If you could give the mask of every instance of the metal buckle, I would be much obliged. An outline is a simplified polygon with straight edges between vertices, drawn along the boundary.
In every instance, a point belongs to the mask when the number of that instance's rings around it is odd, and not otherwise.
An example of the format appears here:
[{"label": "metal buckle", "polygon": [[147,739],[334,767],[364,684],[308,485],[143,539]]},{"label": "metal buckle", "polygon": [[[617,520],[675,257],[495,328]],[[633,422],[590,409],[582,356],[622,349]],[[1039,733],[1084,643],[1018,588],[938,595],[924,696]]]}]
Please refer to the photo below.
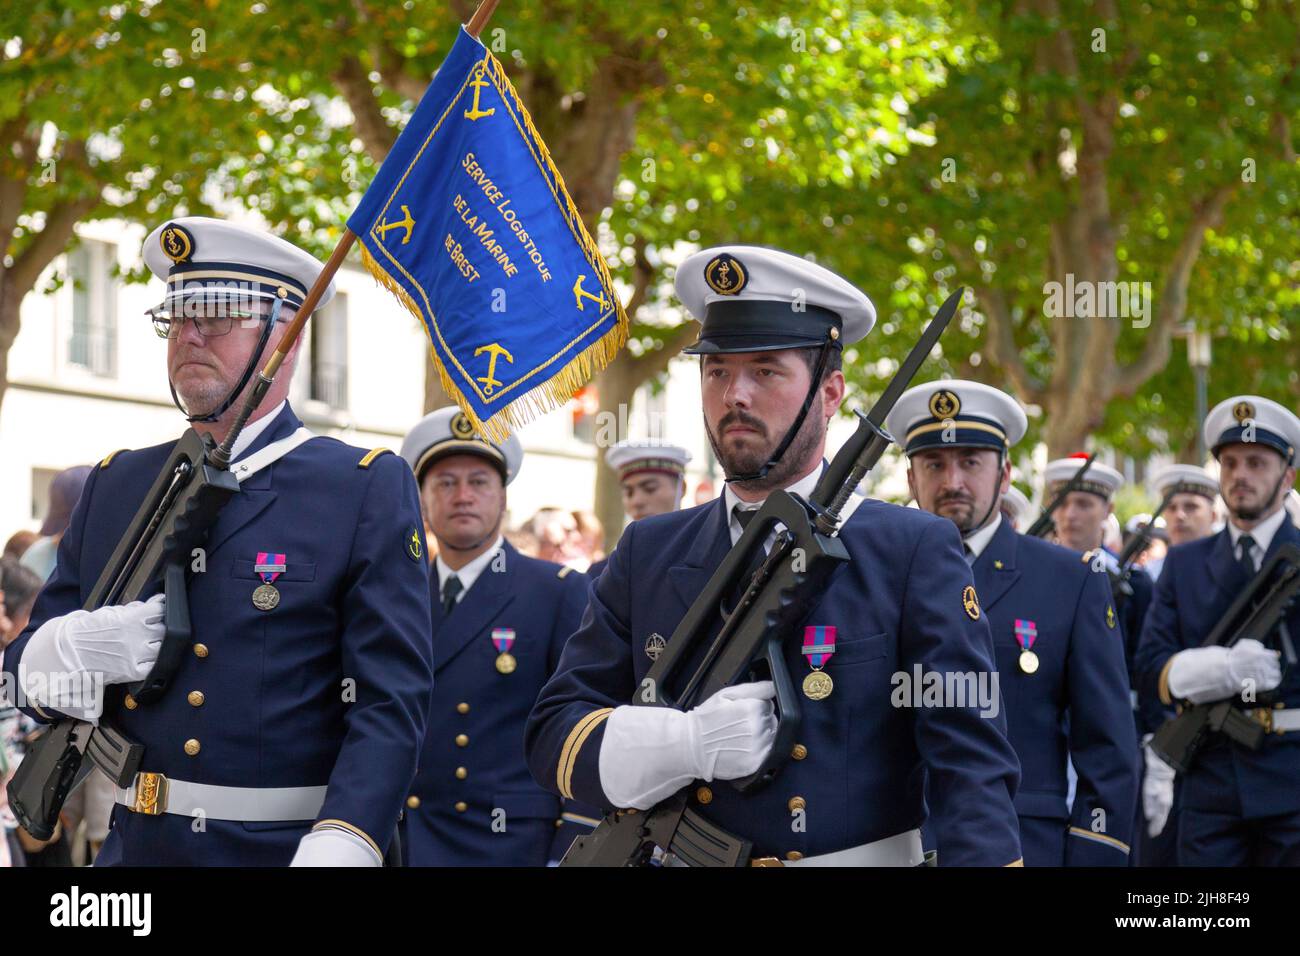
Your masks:
[{"label": "metal buckle", "polygon": [[133,812],[149,815],[160,815],[167,810],[168,781],[164,774],[141,772],[137,774],[135,786],[135,798],[130,808]]},{"label": "metal buckle", "polygon": [[751,859],[750,864],[751,867],[784,867],[784,862],[777,858],[772,856],[764,857]]}]

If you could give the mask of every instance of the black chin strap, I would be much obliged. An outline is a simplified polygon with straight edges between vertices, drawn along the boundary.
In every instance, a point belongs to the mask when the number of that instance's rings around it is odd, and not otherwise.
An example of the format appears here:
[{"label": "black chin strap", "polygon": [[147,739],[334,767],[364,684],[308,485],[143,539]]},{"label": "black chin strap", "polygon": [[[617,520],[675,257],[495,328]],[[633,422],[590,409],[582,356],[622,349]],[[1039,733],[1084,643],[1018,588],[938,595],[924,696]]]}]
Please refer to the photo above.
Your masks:
[{"label": "black chin strap", "polygon": [[269,340],[273,327],[278,321],[283,301],[278,299],[274,301],[272,310],[264,325],[260,338],[239,381],[223,402],[213,411],[205,415],[191,415],[181,403],[169,375],[169,387],[174,404],[186,417],[187,421],[209,423],[217,421],[237,400],[251,379],[263,352]]},{"label": "black chin strap", "polygon": [[1004,457],[1006,454],[1006,450],[1000,450],[998,462],[998,476],[995,486],[995,490],[990,507],[983,516],[982,520],[968,531],[961,535],[963,541],[985,527],[995,508],[1000,507],[1002,495],[997,492],[996,488],[1000,485],[1002,473],[1005,465]]},{"label": "black chin strap", "polygon": [[765,464],[755,473],[733,476],[725,478],[725,483],[758,481],[764,479],[779,462],[800,430],[821,383],[829,358],[830,351],[836,340],[830,338],[821,346],[817,363],[812,376],[812,382],[799,412],[792,425]]}]

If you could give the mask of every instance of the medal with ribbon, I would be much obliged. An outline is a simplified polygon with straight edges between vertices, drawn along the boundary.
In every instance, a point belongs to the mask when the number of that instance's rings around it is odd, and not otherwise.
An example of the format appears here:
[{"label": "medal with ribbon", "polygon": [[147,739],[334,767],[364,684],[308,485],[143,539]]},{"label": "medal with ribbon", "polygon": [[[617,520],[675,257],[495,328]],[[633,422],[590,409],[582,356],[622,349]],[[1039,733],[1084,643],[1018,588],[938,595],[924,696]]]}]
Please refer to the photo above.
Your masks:
[{"label": "medal with ribbon", "polygon": [[1014,623],[1015,636],[1021,648],[1021,652],[1018,663],[1021,670],[1027,675],[1035,673],[1039,667],[1039,660],[1037,655],[1032,651],[1032,647],[1037,637],[1036,623],[1031,620],[1016,619]]},{"label": "medal with ribbon", "polygon": [[509,653],[516,639],[514,628],[494,628],[491,633],[492,642],[498,652],[495,664],[497,671],[504,675],[514,672],[517,666],[517,660]]},{"label": "medal with ribbon", "polygon": [[830,696],[833,690],[833,679],[822,670],[835,652],[836,626],[806,626],[803,641],[802,651],[812,670],[805,678],[802,685],[803,692],[810,700],[822,700]]},{"label": "medal with ribbon", "polygon": [[286,569],[286,555],[282,553],[258,552],[253,571],[261,577],[263,583],[254,590],[251,600],[257,609],[264,611],[273,610],[280,603],[280,593],[273,583]]}]

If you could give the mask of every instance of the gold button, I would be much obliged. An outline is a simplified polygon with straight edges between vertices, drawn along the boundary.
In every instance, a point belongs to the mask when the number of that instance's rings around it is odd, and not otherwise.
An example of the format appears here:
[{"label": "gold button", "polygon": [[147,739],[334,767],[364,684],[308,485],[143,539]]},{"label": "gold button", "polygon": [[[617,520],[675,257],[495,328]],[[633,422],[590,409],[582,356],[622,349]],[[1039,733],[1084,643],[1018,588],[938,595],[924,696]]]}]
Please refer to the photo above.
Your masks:
[{"label": "gold button", "polygon": [[557,819],[555,822],[555,826],[558,828],[562,827],[564,822],[563,819]]},{"label": "gold button", "polygon": [[803,859],[803,854],[798,851],[789,851],[786,855],[786,859],[793,861],[797,861]]},{"label": "gold button", "polygon": [[700,786],[696,792],[696,799],[702,804],[707,804],[711,802],[713,798],[713,794],[710,788],[706,786]]},{"label": "gold button", "polygon": [[464,714],[468,713],[470,708],[468,703],[462,702],[457,704],[457,713]]},{"label": "gold button", "polygon": [[418,809],[421,802],[419,797],[415,795],[408,796],[406,803],[407,807],[411,809]]},{"label": "gold button", "polygon": [[456,735],[455,742],[458,747],[465,747],[468,745],[469,739],[467,735],[463,734]]},{"label": "gold button", "polygon": [[128,710],[135,710],[139,705],[132,695],[128,693],[125,697],[124,704]]},{"label": "gold button", "polygon": [[201,706],[205,700],[205,695],[200,691],[191,691],[187,697],[188,701],[192,706],[197,707]]},{"label": "gold button", "polygon": [[184,747],[185,753],[190,756],[194,756],[198,754],[201,748],[200,742],[196,739],[191,738],[185,742]]},{"label": "gold button", "polygon": [[789,810],[792,812],[804,810],[806,807],[806,803],[805,799],[799,796],[797,796],[790,799],[787,805]]},{"label": "gold button", "polygon": [[455,772],[455,777],[458,779],[463,780],[467,778],[468,774],[467,769],[463,767],[458,767]]},{"label": "gold button", "polygon": [[201,643],[196,643],[193,647],[193,651],[197,658],[205,658],[209,655],[209,651],[206,645]]},{"label": "gold button", "polygon": [[462,801],[455,803],[454,807],[457,812],[465,812],[467,809],[467,804]]},{"label": "gold button", "polygon": [[796,744],[792,750],[791,755],[794,760],[802,760],[806,758],[808,751],[804,745],[800,744]]}]

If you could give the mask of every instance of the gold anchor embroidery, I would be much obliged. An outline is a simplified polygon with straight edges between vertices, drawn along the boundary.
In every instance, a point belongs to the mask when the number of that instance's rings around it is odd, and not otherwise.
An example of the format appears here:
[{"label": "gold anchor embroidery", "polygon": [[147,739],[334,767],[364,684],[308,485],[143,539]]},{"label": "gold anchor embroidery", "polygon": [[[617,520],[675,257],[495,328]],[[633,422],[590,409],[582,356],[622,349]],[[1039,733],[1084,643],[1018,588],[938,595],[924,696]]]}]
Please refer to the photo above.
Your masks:
[{"label": "gold anchor embroidery", "polygon": [[494,377],[496,363],[498,356],[504,356],[509,363],[513,364],[513,356],[504,348],[497,343],[490,343],[475,350],[474,354],[475,358],[484,352],[489,352],[489,367],[486,376],[475,378],[480,383],[484,385],[484,395],[491,395],[496,387],[504,384]]},{"label": "gold anchor embroidery", "polygon": [[392,223],[388,223],[385,218],[374,230],[382,238],[386,237],[386,233],[393,228],[404,228],[405,233],[401,241],[402,244],[407,244],[410,240],[412,229],[415,223],[406,204],[400,206],[405,219]]},{"label": "gold anchor embroidery", "polygon": [[464,117],[472,121],[493,115],[495,111],[495,107],[480,111],[480,101],[481,89],[489,85],[488,81],[484,77],[485,68],[481,63],[475,71],[474,78],[469,85],[474,88],[473,103],[471,109],[464,112]]},{"label": "gold anchor embroidery", "polygon": [[595,301],[603,312],[607,307],[607,301],[603,295],[603,291],[598,295],[593,295],[583,290],[582,285],[585,278],[585,274],[581,274],[577,278],[573,287],[573,291],[575,298],[575,304],[579,311],[585,311],[582,300],[584,297]]}]

